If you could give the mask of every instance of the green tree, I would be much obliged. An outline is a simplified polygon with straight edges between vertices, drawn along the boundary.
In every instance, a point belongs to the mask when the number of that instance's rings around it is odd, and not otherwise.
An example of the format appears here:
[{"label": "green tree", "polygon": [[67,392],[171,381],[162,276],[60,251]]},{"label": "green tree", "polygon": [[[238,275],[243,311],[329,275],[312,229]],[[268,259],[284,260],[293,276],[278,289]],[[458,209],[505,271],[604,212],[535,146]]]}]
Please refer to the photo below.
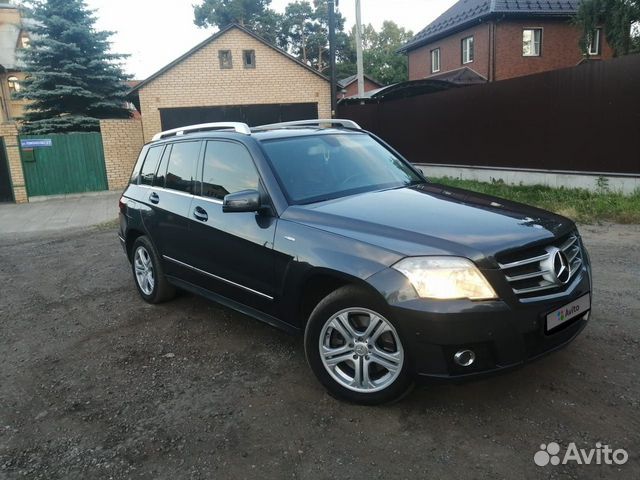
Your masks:
[{"label": "green tree", "polygon": [[275,44],[278,38],[282,16],[270,8],[271,0],[202,0],[201,4],[194,6],[194,23],[199,27],[213,27],[222,28],[235,23],[248,28],[264,38],[268,41]]},{"label": "green tree", "polygon": [[580,42],[580,46],[585,55],[588,54],[588,47],[593,32],[598,26],[603,26],[607,41],[614,51],[614,55],[618,56],[636,52],[640,52],[640,0],[584,0],[580,6],[574,21],[581,27],[583,33]]},{"label": "green tree", "polygon": [[95,31],[95,18],[83,0],[34,0],[27,4],[25,13],[35,21],[30,23],[31,38],[30,47],[24,51],[22,58],[29,76],[18,96],[28,101],[21,131],[27,134],[99,130],[99,118],[127,118],[131,114],[125,106],[125,99],[128,88],[125,82],[128,78],[123,71],[119,63],[125,56],[109,52],[111,32]]},{"label": "green tree", "polygon": [[[408,77],[408,61],[406,56],[396,53],[400,47],[413,37],[413,33],[399,26],[392,21],[385,21],[380,30],[376,31],[372,25],[364,25],[362,30],[363,62],[365,73],[371,76],[385,85],[406,81]],[[337,69],[341,77],[352,75],[356,73],[356,60],[355,25],[348,36],[350,47],[344,51],[348,53],[338,66]]]},{"label": "green tree", "polygon": [[[326,0],[314,0],[313,4],[305,0],[291,3],[285,8],[278,45],[320,72],[326,72],[329,66],[328,15],[328,5]],[[338,59],[342,58],[349,42],[348,37],[344,32],[344,17],[336,11],[336,55]]]},{"label": "green tree", "polygon": [[314,31],[314,9],[308,1],[298,1],[287,4],[283,17],[281,33],[278,42],[279,46],[288,51],[306,64],[308,61],[308,41]]}]

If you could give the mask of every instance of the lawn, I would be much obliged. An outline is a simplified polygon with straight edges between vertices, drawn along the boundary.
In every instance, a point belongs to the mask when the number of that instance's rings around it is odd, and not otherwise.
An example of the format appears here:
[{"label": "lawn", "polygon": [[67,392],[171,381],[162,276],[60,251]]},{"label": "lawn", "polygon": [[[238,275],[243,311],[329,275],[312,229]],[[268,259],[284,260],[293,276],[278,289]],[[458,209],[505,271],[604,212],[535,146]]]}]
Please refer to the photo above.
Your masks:
[{"label": "lawn", "polygon": [[568,217],[579,223],[593,223],[601,221],[607,221],[626,224],[635,223],[640,223],[640,190],[636,190],[632,195],[626,195],[611,191],[604,180],[600,181],[598,191],[594,192],[582,189],[555,188],[539,185],[508,185],[500,181],[490,183],[468,180],[462,180],[449,177],[429,178],[434,182],[475,191],[532,205],[552,211]]}]

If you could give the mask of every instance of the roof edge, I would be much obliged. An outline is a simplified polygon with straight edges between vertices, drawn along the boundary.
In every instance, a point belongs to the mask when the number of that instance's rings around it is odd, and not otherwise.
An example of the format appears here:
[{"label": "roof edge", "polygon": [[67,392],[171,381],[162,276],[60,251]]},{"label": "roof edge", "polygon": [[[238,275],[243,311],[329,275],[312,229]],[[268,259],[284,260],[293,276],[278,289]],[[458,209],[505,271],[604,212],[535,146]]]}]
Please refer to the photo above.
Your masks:
[{"label": "roof edge", "polygon": [[221,29],[210,36],[186,52],[143,80],[129,91],[128,95],[136,92],[192,55],[234,28],[236,28],[252,37],[265,45],[269,47],[313,73],[317,75],[326,81],[330,81],[329,78],[291,55],[285,51],[272,44],[254,32],[236,23],[232,23]]}]

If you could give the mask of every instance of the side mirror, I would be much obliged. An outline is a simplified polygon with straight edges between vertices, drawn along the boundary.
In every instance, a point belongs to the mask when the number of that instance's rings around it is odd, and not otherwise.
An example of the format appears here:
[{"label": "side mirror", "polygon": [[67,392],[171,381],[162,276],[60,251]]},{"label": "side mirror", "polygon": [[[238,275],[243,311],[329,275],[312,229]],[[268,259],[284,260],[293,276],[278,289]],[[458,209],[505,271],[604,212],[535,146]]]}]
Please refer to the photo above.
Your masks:
[{"label": "side mirror", "polygon": [[416,167],[418,171],[423,175],[421,176],[425,176],[425,174],[424,170],[420,167]]},{"label": "side mirror", "polygon": [[228,194],[224,197],[222,209],[224,213],[243,212],[255,212],[259,210],[261,206],[260,197],[260,193],[255,190],[245,190]]}]

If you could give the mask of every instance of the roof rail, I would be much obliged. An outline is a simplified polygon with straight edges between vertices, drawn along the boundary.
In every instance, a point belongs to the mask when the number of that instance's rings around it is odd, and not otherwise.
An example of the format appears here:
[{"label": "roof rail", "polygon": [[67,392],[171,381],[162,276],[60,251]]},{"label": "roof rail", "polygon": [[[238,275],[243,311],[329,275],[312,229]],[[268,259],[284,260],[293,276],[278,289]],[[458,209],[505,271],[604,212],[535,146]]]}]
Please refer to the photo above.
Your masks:
[{"label": "roof rail", "polygon": [[361,127],[354,121],[346,119],[315,119],[311,120],[305,120],[285,122],[263,125],[251,128],[255,131],[275,129],[292,127],[303,126],[318,126],[327,125],[331,126],[336,125],[344,128],[361,129]]},{"label": "roof rail", "polygon": [[239,133],[250,135],[251,131],[247,124],[239,122],[216,122],[214,123],[208,123],[186,126],[164,131],[156,134],[152,139],[153,141],[173,136],[180,136],[188,133],[221,130],[233,130]]}]

